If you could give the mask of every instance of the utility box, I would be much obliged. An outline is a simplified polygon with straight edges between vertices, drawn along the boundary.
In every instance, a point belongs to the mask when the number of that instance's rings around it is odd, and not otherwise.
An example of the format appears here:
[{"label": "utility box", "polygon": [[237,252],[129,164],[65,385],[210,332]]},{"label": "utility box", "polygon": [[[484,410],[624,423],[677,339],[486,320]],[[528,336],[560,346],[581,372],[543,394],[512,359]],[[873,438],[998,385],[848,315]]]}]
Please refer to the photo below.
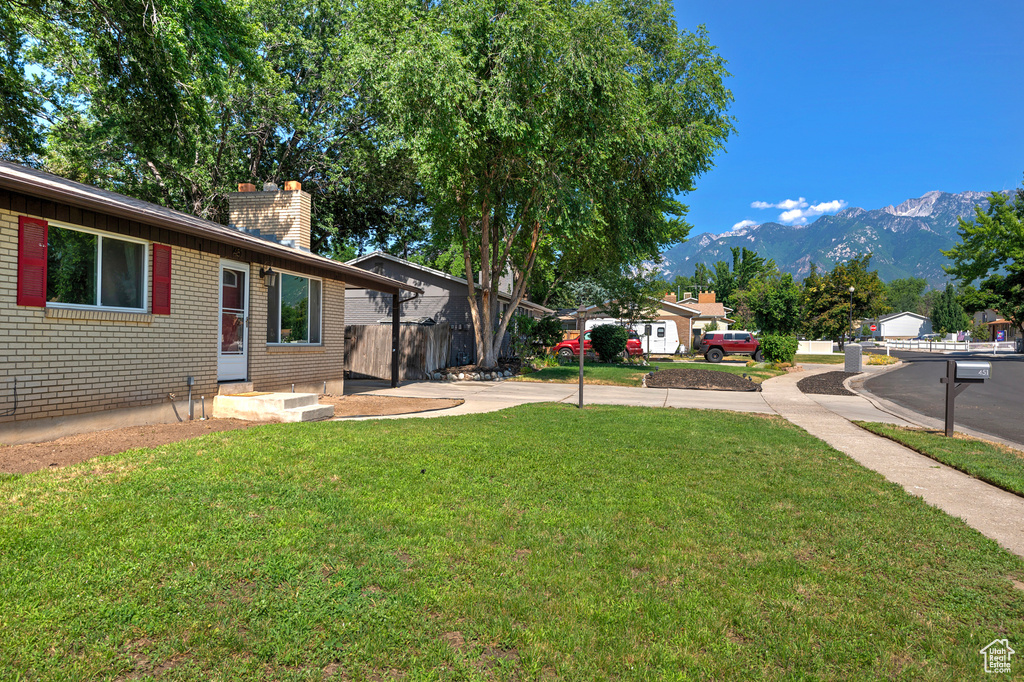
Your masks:
[{"label": "utility box", "polygon": [[955,377],[956,381],[981,382],[991,377],[991,363],[986,361],[956,361]]},{"label": "utility box", "polygon": [[860,373],[863,371],[862,364],[862,345],[854,343],[847,343],[844,348],[845,356],[844,370],[848,373]]}]

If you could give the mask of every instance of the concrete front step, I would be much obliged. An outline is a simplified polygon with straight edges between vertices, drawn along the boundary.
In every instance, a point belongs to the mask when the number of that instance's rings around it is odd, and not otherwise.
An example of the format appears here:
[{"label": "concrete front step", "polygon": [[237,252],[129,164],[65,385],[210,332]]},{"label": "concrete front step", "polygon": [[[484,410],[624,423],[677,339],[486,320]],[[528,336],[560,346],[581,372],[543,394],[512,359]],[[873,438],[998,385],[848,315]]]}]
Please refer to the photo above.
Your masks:
[{"label": "concrete front step", "polygon": [[230,382],[223,382],[218,385],[218,395],[230,395],[242,393],[248,393],[253,391],[253,382],[235,381]]},{"label": "concrete front step", "polygon": [[288,422],[311,421],[332,418],[335,412],[332,405],[318,405],[318,394],[290,393],[264,393],[252,395],[219,395],[214,398],[213,413],[214,418],[232,418],[257,421],[275,421]]}]

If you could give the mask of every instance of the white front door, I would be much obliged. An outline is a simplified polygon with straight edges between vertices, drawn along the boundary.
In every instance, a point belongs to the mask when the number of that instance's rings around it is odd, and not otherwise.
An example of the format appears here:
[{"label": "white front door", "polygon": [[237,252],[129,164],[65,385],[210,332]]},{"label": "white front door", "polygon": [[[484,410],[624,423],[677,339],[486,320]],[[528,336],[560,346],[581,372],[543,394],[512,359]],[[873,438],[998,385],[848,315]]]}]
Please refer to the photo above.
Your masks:
[{"label": "white front door", "polygon": [[226,261],[221,261],[220,269],[218,371],[218,381],[247,380],[248,313],[248,265]]}]

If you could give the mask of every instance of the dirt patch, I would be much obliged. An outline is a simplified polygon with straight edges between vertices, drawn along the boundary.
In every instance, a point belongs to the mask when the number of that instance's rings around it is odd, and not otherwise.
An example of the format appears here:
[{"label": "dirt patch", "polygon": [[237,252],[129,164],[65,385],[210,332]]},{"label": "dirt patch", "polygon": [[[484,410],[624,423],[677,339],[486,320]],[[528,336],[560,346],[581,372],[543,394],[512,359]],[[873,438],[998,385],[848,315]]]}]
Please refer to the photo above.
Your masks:
[{"label": "dirt patch", "polygon": [[857,395],[843,387],[843,382],[848,378],[858,374],[842,371],[833,371],[806,377],[797,383],[798,389],[806,394],[834,395],[839,396],[850,396]]},{"label": "dirt patch", "polygon": [[460,399],[435,399],[394,397],[359,394],[344,396],[324,395],[320,397],[320,404],[331,405],[335,406],[335,417],[380,416],[405,414],[445,409],[461,405],[464,401]]},{"label": "dirt patch", "polygon": [[761,386],[741,376],[719,371],[687,368],[681,369],[672,368],[657,371],[647,375],[646,386],[652,388],[670,388],[737,391],[761,391]]},{"label": "dirt patch", "polygon": [[[149,448],[185,440],[207,434],[248,428],[265,423],[230,419],[210,419],[210,420],[139,426],[80,434],[46,442],[7,446],[0,445],[0,473],[24,474],[47,468],[54,468],[79,463],[95,457],[116,454],[134,448]],[[335,405],[335,417],[394,415],[448,408],[462,404],[462,400],[442,400],[359,395],[337,396],[322,396],[320,403]]]}]

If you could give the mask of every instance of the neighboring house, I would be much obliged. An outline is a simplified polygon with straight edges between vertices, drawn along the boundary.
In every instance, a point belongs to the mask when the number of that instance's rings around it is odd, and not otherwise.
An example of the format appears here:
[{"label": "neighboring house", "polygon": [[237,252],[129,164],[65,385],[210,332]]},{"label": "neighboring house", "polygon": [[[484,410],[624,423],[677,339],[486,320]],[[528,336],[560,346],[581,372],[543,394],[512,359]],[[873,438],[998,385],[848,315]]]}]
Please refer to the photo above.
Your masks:
[{"label": "neighboring house", "polygon": [[[175,421],[187,394],[212,400],[225,382],[250,382],[253,390],[316,388],[342,391],[346,287],[368,288],[390,298],[418,288],[309,253],[311,199],[296,183],[258,193],[251,184],[229,195],[230,227],[28,168],[0,162],[0,309],[5,331],[0,350],[0,442],[21,442],[96,428],[103,418],[110,425]],[[97,418],[96,412],[120,411]]]},{"label": "neighboring house", "polygon": [[[698,315],[692,320],[691,338],[695,347],[699,345],[700,338],[707,327],[713,322],[717,324],[717,331],[727,331],[734,322],[728,315],[734,309],[726,307],[722,302],[716,301],[716,291],[707,292],[699,292],[697,298],[693,297],[691,292],[684,292],[679,304],[698,311]],[[675,301],[675,294],[669,294],[666,300],[670,302]]]},{"label": "neighboring house", "polygon": [[[704,329],[713,321],[717,322],[719,330],[727,330],[733,321],[726,316],[733,310],[716,301],[716,292],[700,293],[699,298],[694,298],[687,292],[682,301],[677,301],[674,293],[667,295],[663,300],[658,301],[655,316],[656,320],[675,323],[682,352],[686,352],[692,346],[697,346]],[[587,318],[601,317],[605,315],[605,307],[601,305],[593,305],[586,308]],[[575,326],[574,315],[570,310],[563,318],[565,322],[564,326]]]},{"label": "neighboring house", "polygon": [[[983,325],[988,329],[987,341],[1012,341],[1017,339],[1017,329],[1011,322],[1003,318],[1001,314],[992,309],[988,309],[975,313],[974,320],[976,325]],[[976,339],[982,341],[986,339]]]},{"label": "neighboring house", "polygon": [[[872,334],[874,338],[897,339],[912,339],[924,334],[933,333],[930,319],[925,316],[915,313],[906,311],[881,317],[876,322],[876,329]],[[867,328],[869,331],[871,322],[867,321]],[[865,329],[863,324],[861,330]]]},{"label": "neighboring house", "polygon": [[[429,318],[437,323],[448,322],[452,331],[452,339],[448,365],[457,366],[476,363],[475,335],[468,297],[468,280],[379,251],[349,260],[347,264],[422,289],[423,293],[402,304],[401,317],[402,322],[421,324]],[[392,299],[372,291],[348,291],[346,295],[346,322],[353,325],[374,325],[391,318]],[[517,313],[536,318],[552,315],[554,311],[543,306],[524,300],[519,305]],[[511,302],[510,284],[503,278],[504,287],[499,293],[499,314],[504,314]]]}]

